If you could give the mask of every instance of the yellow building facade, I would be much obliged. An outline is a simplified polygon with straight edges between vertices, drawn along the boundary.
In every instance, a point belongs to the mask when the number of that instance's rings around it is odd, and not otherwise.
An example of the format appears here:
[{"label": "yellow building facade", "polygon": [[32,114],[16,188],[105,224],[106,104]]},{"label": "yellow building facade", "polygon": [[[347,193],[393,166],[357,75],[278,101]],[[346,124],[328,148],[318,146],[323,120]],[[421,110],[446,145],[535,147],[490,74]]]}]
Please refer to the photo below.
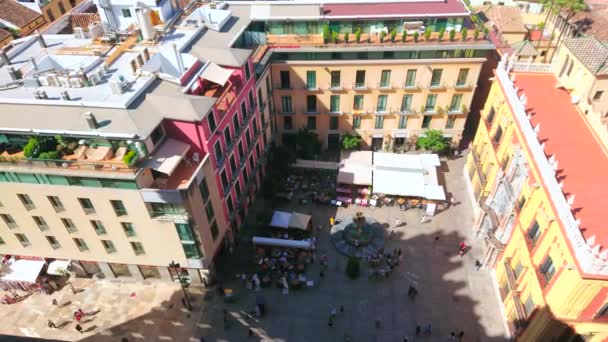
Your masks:
[{"label": "yellow building facade", "polygon": [[[570,96],[565,90],[556,88],[557,80],[553,74],[540,74],[508,73],[504,62],[500,63],[496,72],[496,77],[481,115],[481,119],[466,162],[465,177],[476,205],[477,219],[474,230],[476,237],[485,241],[486,248],[483,263],[492,268],[510,331],[517,341],[605,341],[608,337],[608,285],[605,253],[601,245],[604,237],[594,218],[588,216],[599,203],[587,202],[583,189],[593,190],[589,185],[594,180],[582,176],[573,166],[582,151],[575,151],[570,155],[560,147],[560,141],[568,140],[567,144],[576,150],[577,143],[596,143],[595,148],[587,147],[589,155],[583,158],[602,172],[608,158],[592,130],[587,127],[583,116],[570,101]],[[569,137],[558,134],[567,127],[576,130],[577,136]],[[551,120],[559,113],[563,122]]]},{"label": "yellow building facade", "polygon": [[307,128],[317,133],[324,148],[334,148],[338,146],[340,137],[347,133],[357,133],[362,137],[364,148],[372,148],[376,150],[399,150],[415,142],[417,136],[429,129],[439,129],[456,144],[460,140],[484,58],[442,60],[438,59],[407,61],[327,61],[323,63],[297,62],[271,64],[271,75],[273,82],[274,109],[276,109],[278,138],[287,139],[300,129]]}]

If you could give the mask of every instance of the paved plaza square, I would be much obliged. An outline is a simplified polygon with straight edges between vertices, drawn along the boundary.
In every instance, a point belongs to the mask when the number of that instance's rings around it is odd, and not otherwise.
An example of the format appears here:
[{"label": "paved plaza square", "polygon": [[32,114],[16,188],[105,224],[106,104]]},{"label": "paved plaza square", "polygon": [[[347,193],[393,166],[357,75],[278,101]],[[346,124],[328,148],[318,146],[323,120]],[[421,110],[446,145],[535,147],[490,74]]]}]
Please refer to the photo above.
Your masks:
[{"label": "paved plaza square", "polygon": [[[475,260],[481,256],[482,246],[471,237],[473,222],[471,204],[468,198],[462,173],[464,157],[442,165],[440,180],[446,184],[446,192],[456,197],[457,205],[439,213],[428,222],[421,224],[422,210],[412,209],[401,212],[398,207],[364,208],[353,206],[338,209],[314,204],[300,205],[281,202],[275,209],[287,209],[312,214],[314,225],[323,224],[317,244],[318,255],[325,253],[329,256],[329,266],[323,279],[319,279],[319,264],[311,265],[306,273],[316,282],[315,287],[289,291],[286,295],[274,286],[257,292],[246,289],[235,275],[251,270],[252,246],[242,242],[232,256],[223,258],[220,265],[224,265],[219,273],[223,286],[235,290],[235,303],[224,303],[213,286],[207,289],[191,288],[194,299],[194,311],[190,314],[181,304],[182,292],[176,284],[159,283],[139,284],[104,280],[96,283],[91,280],[81,280],[76,284],[85,290],[75,295],[65,288],[59,295],[60,302],[72,301],[65,309],[51,306],[52,297],[37,294],[20,304],[0,306],[0,333],[62,340],[119,341],[125,337],[130,341],[198,341],[202,335],[206,341],[240,341],[253,340],[276,341],[368,341],[402,341],[406,337],[411,341],[447,341],[450,333],[464,331],[464,341],[508,341],[502,319],[497,296],[489,271],[484,268],[478,271],[474,268]],[[405,258],[388,279],[368,279],[366,262],[362,262],[361,276],[353,281],[345,276],[346,257],[339,255],[329,240],[329,216],[339,218],[352,216],[359,210],[386,225],[386,249],[402,248]],[[46,319],[52,319],[58,324],[69,321],[71,313],[79,307],[87,311],[100,310],[92,322],[85,324],[85,334],[76,333],[72,321],[59,330],[46,328]],[[261,294],[267,299],[267,314],[259,320],[248,314],[253,308],[256,296]],[[415,326],[432,324],[432,335],[415,337]],[[457,256],[458,244],[463,240],[472,245],[471,251],[463,257]],[[338,312],[334,326],[330,328],[327,324],[331,309],[344,306],[344,312]],[[419,293],[415,300],[409,300],[407,293],[410,285],[417,287]],[[224,326],[223,309],[229,311],[229,325]],[[403,223],[391,232],[397,217]],[[250,326],[256,336],[247,337]],[[380,327],[376,327],[375,320],[380,320]]]}]

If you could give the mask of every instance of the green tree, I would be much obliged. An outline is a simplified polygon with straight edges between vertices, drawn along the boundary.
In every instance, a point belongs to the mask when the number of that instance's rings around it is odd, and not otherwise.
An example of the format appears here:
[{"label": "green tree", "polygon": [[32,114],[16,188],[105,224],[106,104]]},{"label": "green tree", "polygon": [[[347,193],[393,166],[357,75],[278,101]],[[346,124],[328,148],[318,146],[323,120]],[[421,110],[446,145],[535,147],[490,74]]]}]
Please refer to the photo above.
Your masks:
[{"label": "green tree", "polygon": [[426,41],[429,41],[430,39],[430,38],[432,31],[430,27],[428,27],[425,29],[424,36]]},{"label": "green tree", "polygon": [[542,29],[540,26],[539,28],[541,35],[538,40],[536,45],[537,49],[539,47],[542,40],[543,33],[545,26],[544,22],[545,23],[546,23],[550,14],[553,13],[554,0],[541,0],[541,3],[546,11],[545,20],[544,18]]},{"label": "green tree", "polygon": [[323,27],[323,37],[324,43],[330,42],[329,41],[331,37],[331,32],[330,28],[328,24],[325,24]]},{"label": "green tree", "polygon": [[468,33],[468,29],[466,27],[461,30],[461,35],[462,41],[466,41]]},{"label": "green tree", "polygon": [[441,27],[443,28],[440,28],[438,35],[438,40],[441,41],[442,41],[445,33],[445,27]]},{"label": "green tree", "polygon": [[316,155],[320,154],[321,144],[318,138],[317,134],[307,129],[300,129],[296,135],[296,154],[298,158],[305,159],[314,159]]},{"label": "green tree", "polygon": [[342,141],[341,143],[342,149],[347,150],[352,150],[357,149],[359,148],[362,141],[361,137],[357,135],[356,135],[347,134],[342,137]]},{"label": "green tree", "polygon": [[[585,0],[555,0],[560,13],[565,12],[565,22],[569,23],[572,18],[578,13],[586,8]],[[559,46],[564,33],[567,29],[567,25],[561,25],[559,35],[555,44],[555,46]],[[548,61],[552,61],[555,53],[557,49],[553,49],[551,56]]]},{"label": "green tree", "polygon": [[294,154],[286,147],[282,145],[278,146],[273,144],[268,157],[268,162],[267,173],[263,183],[262,193],[267,198],[272,198],[276,193],[281,191],[281,182],[288,174],[290,165],[295,161]]},{"label": "green tree", "polygon": [[417,147],[425,150],[429,150],[435,153],[442,153],[450,146],[443,135],[442,131],[438,130],[427,130],[424,136],[419,136],[417,140]]}]

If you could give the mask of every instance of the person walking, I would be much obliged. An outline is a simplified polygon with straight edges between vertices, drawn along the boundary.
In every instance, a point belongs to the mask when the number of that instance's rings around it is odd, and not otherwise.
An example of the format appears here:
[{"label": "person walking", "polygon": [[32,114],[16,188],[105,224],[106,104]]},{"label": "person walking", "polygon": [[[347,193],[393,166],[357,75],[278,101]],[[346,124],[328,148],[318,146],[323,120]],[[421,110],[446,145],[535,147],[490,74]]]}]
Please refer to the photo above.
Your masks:
[{"label": "person walking", "polygon": [[54,329],[58,327],[50,320],[48,320],[47,323],[48,327],[52,329]]},{"label": "person walking", "polygon": [[401,224],[400,220],[401,219],[397,218],[395,220],[395,228],[398,228]]},{"label": "person walking", "polygon": [[453,207],[456,205],[456,201],[454,196],[451,196],[450,199],[450,206]]},{"label": "person walking", "polygon": [[457,336],[458,340],[458,341],[462,341],[464,336],[464,331],[461,330],[458,334]]},{"label": "person walking", "polygon": [[420,336],[421,332],[421,330],[422,330],[420,325],[416,325],[415,334],[415,336]]},{"label": "person walking", "polygon": [[52,301],[52,305],[57,306],[58,306],[58,302],[56,298],[55,297]]},{"label": "person walking", "polygon": [[437,247],[436,246],[438,243],[440,239],[440,236],[438,235],[434,237],[433,243],[433,247]]},{"label": "person walking", "polygon": [[81,325],[80,324],[76,324],[75,329],[77,331],[82,334],[83,333],[83,329]]},{"label": "person walking", "polygon": [[456,340],[456,336],[455,332],[451,331],[453,332],[450,333],[449,340],[453,341],[451,340]]},{"label": "person walking", "polygon": [[334,224],[335,222],[335,221],[334,217],[330,217],[329,221],[330,225],[331,228]]},{"label": "person walking", "polygon": [[482,266],[482,263],[477,259],[475,262],[475,267],[478,272]]}]

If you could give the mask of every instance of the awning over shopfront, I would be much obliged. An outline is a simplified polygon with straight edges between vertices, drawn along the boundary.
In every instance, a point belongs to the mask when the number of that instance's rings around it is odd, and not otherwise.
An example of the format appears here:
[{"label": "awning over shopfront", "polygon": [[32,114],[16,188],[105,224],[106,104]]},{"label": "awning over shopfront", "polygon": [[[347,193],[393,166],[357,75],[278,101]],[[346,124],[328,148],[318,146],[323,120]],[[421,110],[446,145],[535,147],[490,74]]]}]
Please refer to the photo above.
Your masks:
[{"label": "awning over shopfront", "polygon": [[225,69],[210,61],[206,66],[200,77],[222,86],[224,86],[232,74],[233,70]]},{"label": "awning over shopfront", "polygon": [[171,175],[188,152],[190,149],[190,145],[186,143],[174,139],[168,138],[163,144],[151,157],[150,159],[146,161],[144,166],[165,174]]},{"label": "awning over shopfront", "polygon": [[291,213],[280,211],[274,211],[272,219],[270,224],[272,227],[288,229],[289,228],[299,229],[303,230],[307,230],[312,216],[295,212]]},{"label": "awning over shopfront", "polygon": [[67,269],[71,262],[71,260],[55,260],[49,264],[47,271],[47,274],[56,275],[60,275],[58,276],[64,275],[67,273]]},{"label": "awning over shopfront", "polygon": [[0,281],[5,282],[20,282],[35,283],[41,271],[45,264],[45,261],[41,260],[34,260],[20,259],[8,264],[2,266],[2,270],[0,273]]},{"label": "awning over shopfront", "polygon": [[260,237],[254,236],[252,240],[255,245],[262,245],[282,247],[290,248],[311,249],[312,244],[311,241],[303,240],[302,241],[296,240],[290,240],[271,238]]},{"label": "awning over shopfront", "polygon": [[343,151],[341,154],[341,161],[338,174],[338,183],[345,184],[365,185],[366,186],[372,185],[372,151]]},{"label": "awning over shopfront", "polygon": [[434,200],[446,200],[446,196],[443,187],[438,185],[425,185],[424,189],[425,195],[424,197],[427,199]]}]

